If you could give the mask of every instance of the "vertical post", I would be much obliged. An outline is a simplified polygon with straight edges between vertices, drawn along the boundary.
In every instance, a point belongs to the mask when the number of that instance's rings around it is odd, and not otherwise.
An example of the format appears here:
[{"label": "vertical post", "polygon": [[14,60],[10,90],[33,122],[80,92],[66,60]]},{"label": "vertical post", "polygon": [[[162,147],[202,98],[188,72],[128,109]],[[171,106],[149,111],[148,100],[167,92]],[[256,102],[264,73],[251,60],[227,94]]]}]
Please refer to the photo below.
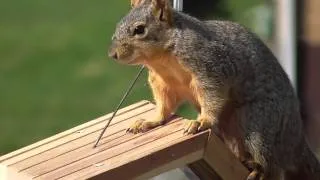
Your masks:
[{"label": "vertical post", "polygon": [[173,5],[174,9],[176,9],[178,11],[182,11],[183,9],[183,0],[174,0]]},{"label": "vertical post", "polygon": [[295,47],[296,41],[296,32],[295,19],[296,21],[295,14],[295,0],[277,0],[277,18],[276,22],[277,34],[277,55],[280,62],[284,69],[288,75],[295,89],[297,88],[296,81],[296,45]]}]

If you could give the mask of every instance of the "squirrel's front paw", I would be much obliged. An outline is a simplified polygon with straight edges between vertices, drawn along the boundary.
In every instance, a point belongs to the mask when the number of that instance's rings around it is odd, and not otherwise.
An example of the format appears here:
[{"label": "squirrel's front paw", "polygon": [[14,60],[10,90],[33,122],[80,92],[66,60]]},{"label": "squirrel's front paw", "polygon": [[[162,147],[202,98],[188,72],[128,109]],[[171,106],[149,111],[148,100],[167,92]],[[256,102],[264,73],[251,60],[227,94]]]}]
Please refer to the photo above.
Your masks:
[{"label": "squirrel's front paw", "polygon": [[184,129],[184,133],[187,134],[194,134],[201,131],[206,130],[212,127],[212,123],[208,121],[189,120],[189,122],[187,122],[185,127]]},{"label": "squirrel's front paw", "polygon": [[156,122],[152,121],[148,121],[143,119],[140,119],[136,121],[127,129],[126,133],[127,132],[129,132],[135,134],[148,131],[149,130],[157,126],[158,124]]},{"label": "squirrel's front paw", "polygon": [[200,122],[196,120],[188,120],[188,122],[186,122],[186,124],[184,128],[184,134],[194,134],[198,132],[198,129],[200,125]]}]

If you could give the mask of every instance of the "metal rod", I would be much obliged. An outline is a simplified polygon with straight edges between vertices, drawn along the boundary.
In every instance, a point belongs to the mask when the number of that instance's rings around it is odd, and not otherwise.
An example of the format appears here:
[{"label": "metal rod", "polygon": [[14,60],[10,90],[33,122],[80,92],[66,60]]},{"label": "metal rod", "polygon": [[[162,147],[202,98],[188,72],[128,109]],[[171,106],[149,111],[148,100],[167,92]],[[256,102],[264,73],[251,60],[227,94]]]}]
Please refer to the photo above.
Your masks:
[{"label": "metal rod", "polygon": [[108,122],[103,129],[101,133],[97,139],[93,147],[94,148],[96,148],[100,140],[108,127],[112,120],[115,116],[117,112],[126,98],[129,94],[133,87],[137,81],[139,77],[144,69],[144,65],[143,67],[142,65],[138,73],[135,78],[130,85],[128,89],[125,93],[120,102],[116,108]]}]

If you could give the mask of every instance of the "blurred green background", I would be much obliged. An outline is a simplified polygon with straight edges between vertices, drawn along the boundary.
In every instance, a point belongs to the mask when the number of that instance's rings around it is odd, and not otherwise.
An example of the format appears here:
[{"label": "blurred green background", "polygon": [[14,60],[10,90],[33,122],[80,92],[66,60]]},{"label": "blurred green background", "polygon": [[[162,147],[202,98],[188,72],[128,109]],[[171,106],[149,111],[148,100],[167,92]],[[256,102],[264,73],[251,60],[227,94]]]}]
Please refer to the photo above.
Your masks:
[{"label": "blurred green background", "polygon": [[[106,57],[106,52],[116,24],[129,10],[129,0],[95,0],[91,1],[79,0],[70,0],[66,1],[58,0],[1,0],[0,7],[0,155],[22,147],[110,112],[117,104],[128,85],[137,72],[137,67],[120,65]],[[245,14],[252,7],[262,2],[257,0],[248,0],[242,1],[229,0],[216,4],[208,14],[210,18],[214,17],[235,20],[245,24],[249,24]],[[146,72],[139,81],[124,106],[145,99],[152,100],[151,94],[146,82]],[[188,106],[183,106],[178,113],[191,118],[195,117],[194,111]],[[195,8],[208,7],[205,3]]]}]

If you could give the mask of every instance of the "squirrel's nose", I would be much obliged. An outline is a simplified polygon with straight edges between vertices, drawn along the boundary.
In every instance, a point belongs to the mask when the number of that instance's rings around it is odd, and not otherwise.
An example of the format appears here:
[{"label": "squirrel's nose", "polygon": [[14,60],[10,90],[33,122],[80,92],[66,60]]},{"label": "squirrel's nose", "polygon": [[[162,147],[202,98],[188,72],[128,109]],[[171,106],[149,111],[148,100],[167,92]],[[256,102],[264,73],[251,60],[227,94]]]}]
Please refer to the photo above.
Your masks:
[{"label": "squirrel's nose", "polygon": [[108,54],[109,56],[110,57],[117,60],[118,59],[118,55],[116,51],[112,50],[111,51],[110,50]]}]

